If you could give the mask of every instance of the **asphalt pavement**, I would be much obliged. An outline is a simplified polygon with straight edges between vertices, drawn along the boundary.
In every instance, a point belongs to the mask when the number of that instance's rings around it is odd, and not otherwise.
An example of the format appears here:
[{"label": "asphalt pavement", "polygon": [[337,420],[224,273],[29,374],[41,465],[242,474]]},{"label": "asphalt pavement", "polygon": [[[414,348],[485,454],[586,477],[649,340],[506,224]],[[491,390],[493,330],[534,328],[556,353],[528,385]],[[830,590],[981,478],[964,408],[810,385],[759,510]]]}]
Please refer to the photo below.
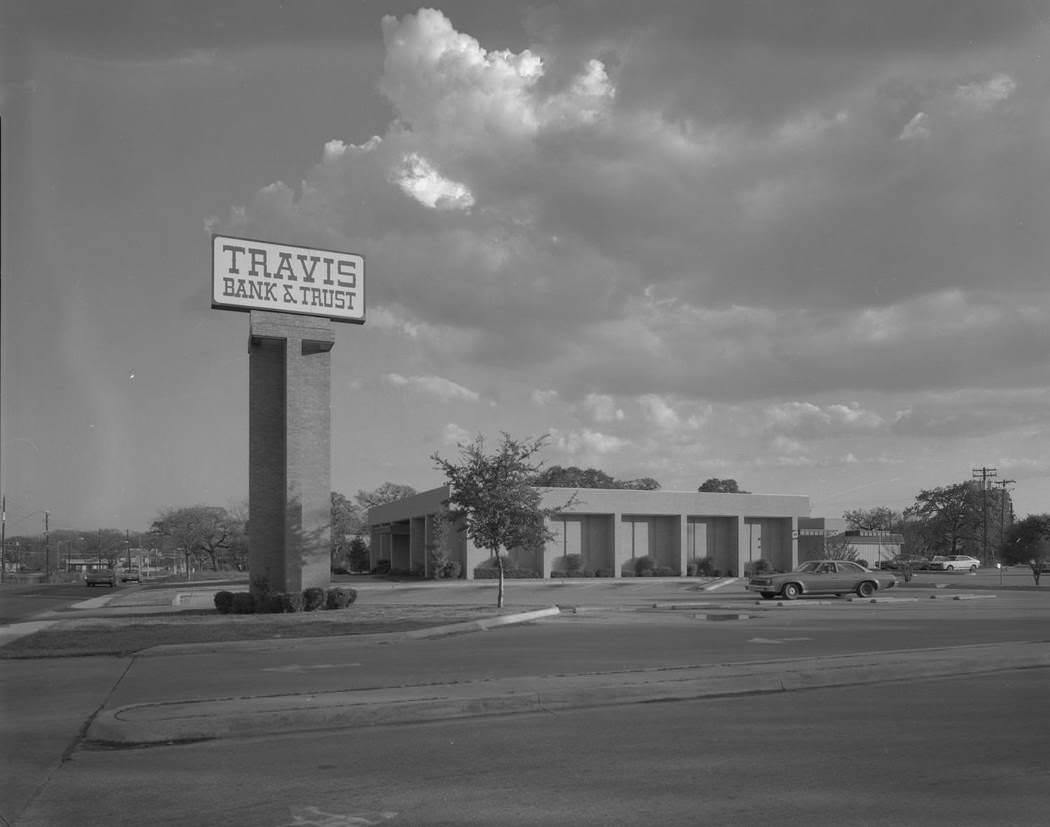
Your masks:
[{"label": "asphalt pavement", "polygon": [[[965,588],[974,578],[899,589],[870,600],[755,601],[738,580],[597,581],[509,584],[509,609],[486,618],[400,633],[159,646],[132,657],[82,734],[89,744],[132,746],[389,723],[716,696],[987,673],[1009,669],[1050,666],[1050,644],[1038,636],[958,645],[925,645],[937,639],[852,651],[848,645],[800,656],[756,658],[754,648],[717,646],[718,633],[704,633],[725,622],[763,633],[778,626],[795,629],[803,615],[813,622],[891,623],[901,617],[941,615],[949,600],[958,615],[961,601],[995,602],[999,594]],[[79,602],[71,613],[85,617],[170,613],[211,606],[214,585],[177,585],[171,588],[120,590]],[[494,583],[361,583],[359,607],[381,606],[392,615],[410,612],[421,603],[478,604],[490,598]],[[653,658],[638,655],[646,646],[632,644],[631,655],[593,643],[612,634],[625,639],[648,627],[660,641]],[[1050,601],[1039,595],[1021,595],[1027,610],[1050,616]],[[22,631],[69,622],[70,612],[50,612]],[[995,614],[1013,614],[1021,608],[997,604]]]}]

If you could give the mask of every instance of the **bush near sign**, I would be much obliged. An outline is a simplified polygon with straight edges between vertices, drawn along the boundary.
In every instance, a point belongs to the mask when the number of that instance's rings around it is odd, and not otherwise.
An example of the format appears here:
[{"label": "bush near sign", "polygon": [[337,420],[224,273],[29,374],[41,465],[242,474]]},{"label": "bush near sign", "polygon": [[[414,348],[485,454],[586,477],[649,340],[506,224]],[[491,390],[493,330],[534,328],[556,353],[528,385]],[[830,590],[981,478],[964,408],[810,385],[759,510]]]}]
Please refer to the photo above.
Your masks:
[{"label": "bush near sign", "polygon": [[212,237],[212,307],[221,309],[260,310],[309,315],[362,324],[365,318],[365,270],[363,257],[355,254],[218,235]]}]

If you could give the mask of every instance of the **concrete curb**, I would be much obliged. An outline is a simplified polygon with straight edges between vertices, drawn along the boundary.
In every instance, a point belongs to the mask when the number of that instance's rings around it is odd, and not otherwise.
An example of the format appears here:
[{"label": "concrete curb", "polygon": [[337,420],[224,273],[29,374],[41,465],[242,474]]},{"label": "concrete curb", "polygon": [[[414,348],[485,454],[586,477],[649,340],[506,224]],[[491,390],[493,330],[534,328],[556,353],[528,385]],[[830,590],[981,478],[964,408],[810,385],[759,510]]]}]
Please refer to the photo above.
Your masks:
[{"label": "concrete curb", "polygon": [[404,639],[425,639],[486,630],[502,626],[528,622],[547,617],[561,615],[561,609],[556,606],[529,612],[506,615],[489,618],[415,630],[403,633]]},{"label": "concrete curb", "polygon": [[[555,605],[550,608],[417,629],[411,631],[341,636],[341,642],[345,645],[389,644],[402,641],[433,638],[482,631],[507,625],[530,622],[552,616],[560,615],[562,610]],[[258,651],[270,651],[293,648],[298,649],[317,643],[327,646],[332,644],[333,636],[272,639],[256,639],[207,643],[164,644],[148,648],[137,653],[137,657],[152,657],[186,655],[231,651],[247,652]]]},{"label": "concrete curb", "polygon": [[579,675],[528,676],[440,685],[426,685],[303,694],[138,704],[100,712],[88,727],[87,740],[98,744],[131,746],[241,737],[493,715],[787,691],[987,673],[1024,668],[1050,668],[1050,642],[1027,642],[918,650],[908,650],[825,657]]}]

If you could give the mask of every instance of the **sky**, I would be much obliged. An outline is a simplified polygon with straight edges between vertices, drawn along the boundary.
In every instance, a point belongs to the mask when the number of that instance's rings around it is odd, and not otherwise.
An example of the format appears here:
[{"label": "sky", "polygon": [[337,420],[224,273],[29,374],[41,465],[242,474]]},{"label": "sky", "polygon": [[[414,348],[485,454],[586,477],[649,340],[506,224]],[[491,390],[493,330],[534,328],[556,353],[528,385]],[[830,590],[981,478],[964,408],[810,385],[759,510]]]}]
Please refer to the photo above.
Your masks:
[{"label": "sky", "polygon": [[9,536],[56,528],[145,530],[163,508],[243,503],[248,489],[248,314],[210,308],[212,233],[346,251],[366,258],[366,324],[337,324],[332,360],[332,489],[348,496],[390,481],[423,490],[444,482],[430,455],[453,456],[476,436],[547,437],[546,463],[598,468],[620,479],[655,477],[667,490],[693,490],[708,477],[734,478],[745,491],[809,496],[814,516],[840,517],[845,509],[909,506],[920,490],[967,480],[981,467],[1010,482],[1017,515],[1050,512],[1050,5],[1046,0],[806,0],[501,3],[473,0],[438,3],[236,0],[10,0],[0,12],[0,136],[2,140],[2,483]]}]

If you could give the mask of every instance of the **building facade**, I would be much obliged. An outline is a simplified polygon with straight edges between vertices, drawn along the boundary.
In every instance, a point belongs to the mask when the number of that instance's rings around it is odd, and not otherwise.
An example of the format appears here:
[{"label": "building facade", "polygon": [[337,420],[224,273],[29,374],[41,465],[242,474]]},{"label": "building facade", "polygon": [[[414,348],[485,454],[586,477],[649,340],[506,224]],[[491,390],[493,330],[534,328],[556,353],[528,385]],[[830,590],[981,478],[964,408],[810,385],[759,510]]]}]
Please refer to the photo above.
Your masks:
[{"label": "building facade", "polygon": [[[791,570],[799,561],[799,522],[809,519],[809,497],[727,493],[551,488],[542,490],[542,507],[561,507],[575,495],[572,505],[547,523],[554,537],[541,549],[513,549],[506,555],[510,568],[546,579],[575,568],[590,576],[619,578],[633,575],[636,560],[647,556],[663,572],[683,577],[700,561],[708,558],[712,569],[722,575],[740,576],[749,562],[764,558],[779,570]],[[392,571],[433,576],[433,567],[438,558],[458,562],[462,577],[472,580],[495,562],[488,550],[477,548],[460,530],[446,528],[444,503],[450,494],[447,485],[369,510],[370,537],[370,565],[374,569],[386,561]]]}]

